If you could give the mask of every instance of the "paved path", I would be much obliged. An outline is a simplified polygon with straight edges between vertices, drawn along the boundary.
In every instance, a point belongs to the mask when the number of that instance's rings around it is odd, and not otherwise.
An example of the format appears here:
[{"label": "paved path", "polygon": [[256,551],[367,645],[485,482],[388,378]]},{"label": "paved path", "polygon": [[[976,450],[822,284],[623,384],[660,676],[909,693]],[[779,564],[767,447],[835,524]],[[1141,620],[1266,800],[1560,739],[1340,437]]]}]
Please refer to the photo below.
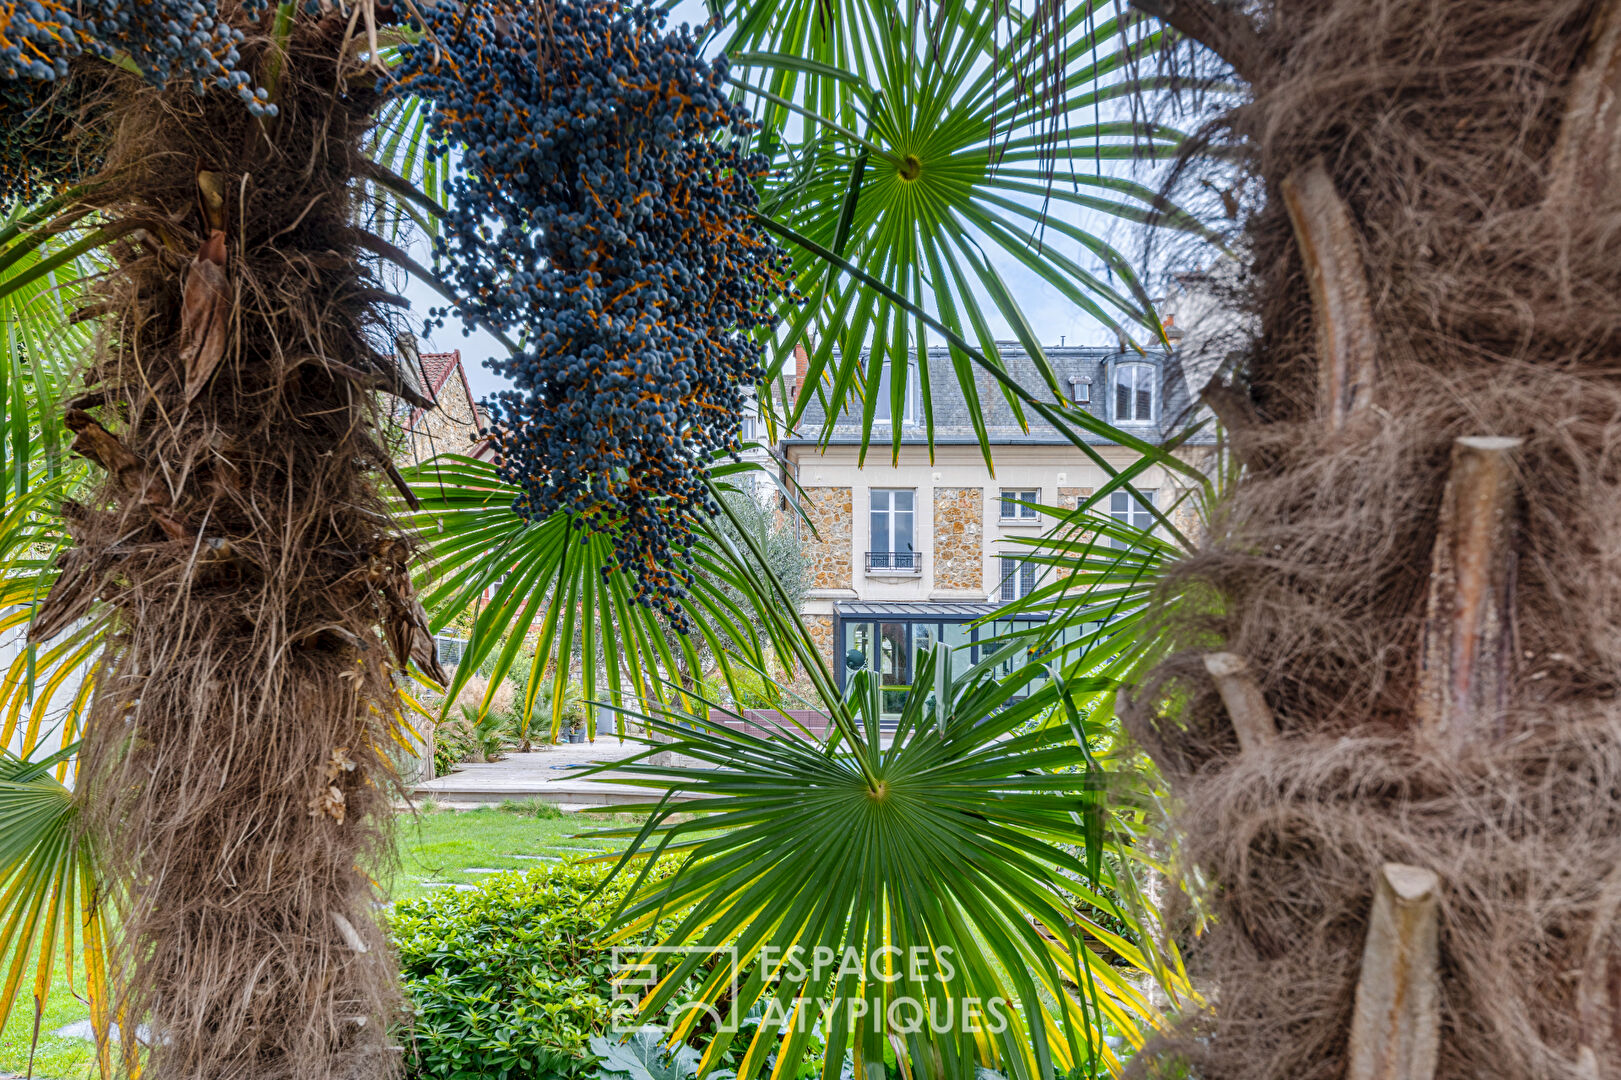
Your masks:
[{"label": "paved path", "polygon": [[578,779],[581,767],[622,759],[646,750],[646,744],[603,734],[596,742],[539,747],[528,753],[512,753],[492,764],[461,763],[451,774],[418,784],[414,790],[416,799],[431,798],[442,805],[456,808],[496,804],[509,800],[540,798],[572,810],[655,801],[660,796],[658,790],[610,782],[625,773],[609,772]]}]

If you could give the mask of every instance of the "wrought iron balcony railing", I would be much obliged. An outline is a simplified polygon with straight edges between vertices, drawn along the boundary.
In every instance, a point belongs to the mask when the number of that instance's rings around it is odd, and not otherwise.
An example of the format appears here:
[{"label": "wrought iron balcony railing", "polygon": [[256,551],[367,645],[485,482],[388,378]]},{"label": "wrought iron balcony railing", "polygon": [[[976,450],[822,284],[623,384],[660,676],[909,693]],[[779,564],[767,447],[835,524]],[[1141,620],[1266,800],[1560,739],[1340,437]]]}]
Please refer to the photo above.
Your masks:
[{"label": "wrought iron balcony railing", "polygon": [[866,572],[870,575],[916,575],[921,573],[922,552],[912,552],[869,551],[866,555]]}]

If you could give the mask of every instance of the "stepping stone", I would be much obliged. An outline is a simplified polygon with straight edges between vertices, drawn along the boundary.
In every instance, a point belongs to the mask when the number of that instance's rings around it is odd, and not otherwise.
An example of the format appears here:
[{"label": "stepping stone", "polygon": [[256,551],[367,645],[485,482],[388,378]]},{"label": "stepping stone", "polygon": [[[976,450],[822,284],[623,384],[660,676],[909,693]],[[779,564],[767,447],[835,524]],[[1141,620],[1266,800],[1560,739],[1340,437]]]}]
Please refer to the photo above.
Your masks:
[{"label": "stepping stone", "polygon": [[508,857],[519,859],[536,860],[555,862],[563,861],[560,856],[555,856],[532,854],[514,854]]},{"label": "stepping stone", "polygon": [[470,884],[462,883],[427,881],[417,883],[422,887],[427,888],[438,888],[449,887],[459,891],[477,891],[478,886]]},{"label": "stepping stone", "polygon": [[465,868],[462,872],[469,874],[487,874],[503,872],[503,868],[477,867]]},{"label": "stepping stone", "polygon": [[[56,1038],[77,1039],[93,1043],[95,1039],[94,1028],[90,1020],[83,1020],[63,1026],[52,1033]],[[151,1036],[150,1030],[144,1023],[137,1027],[137,1039],[143,1043],[149,1043]],[[119,1026],[115,1023],[110,1026],[110,1042],[117,1043],[120,1039]],[[0,1074],[0,1076],[8,1076],[13,1074]]]}]

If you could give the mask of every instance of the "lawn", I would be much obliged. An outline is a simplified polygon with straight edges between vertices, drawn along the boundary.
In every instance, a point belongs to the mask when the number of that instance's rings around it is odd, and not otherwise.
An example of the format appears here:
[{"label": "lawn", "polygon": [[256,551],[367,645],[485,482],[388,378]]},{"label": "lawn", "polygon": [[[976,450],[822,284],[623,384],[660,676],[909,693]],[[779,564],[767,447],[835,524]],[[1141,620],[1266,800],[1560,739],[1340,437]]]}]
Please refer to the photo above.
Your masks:
[{"label": "lawn", "polygon": [[[530,868],[548,861],[579,859],[617,850],[622,842],[580,838],[579,833],[635,823],[635,819],[623,814],[564,813],[545,803],[510,803],[501,807],[466,811],[446,811],[429,806],[416,813],[402,813],[398,820],[398,863],[390,895],[395,899],[415,898],[435,889],[476,884],[494,870]],[[65,1026],[88,1021],[88,1010],[69,988],[65,965],[60,962],[41,1022],[38,1050],[33,1062],[33,1076],[42,1080],[73,1080],[94,1075],[93,1044],[77,1038],[60,1038],[52,1034]],[[0,1077],[28,1073],[34,1016],[26,986],[17,1011],[0,1034]],[[75,961],[73,989],[83,992],[82,965]],[[0,969],[0,981],[9,969],[9,956]]]},{"label": "lawn", "polygon": [[[89,1022],[89,1010],[72,991],[84,992],[82,962],[75,958],[73,988],[69,988],[65,962],[58,958],[51,990],[41,1019],[38,1049],[33,1062],[33,1077],[57,1080],[77,1079],[95,1075],[93,1043],[81,1039],[56,1037],[53,1033],[66,1025]],[[16,1011],[0,1035],[0,1077],[27,1073],[34,1021],[31,987],[34,968],[30,962]],[[9,972],[12,956],[6,955],[4,971]]]},{"label": "lawn", "polygon": [[580,838],[579,833],[629,824],[634,820],[626,815],[565,813],[543,803],[507,803],[503,807],[465,811],[427,810],[415,816],[402,815],[399,824],[400,863],[392,892],[393,899],[414,898],[439,887],[475,884],[494,870],[529,869],[543,862],[587,858],[623,849],[622,841]]}]

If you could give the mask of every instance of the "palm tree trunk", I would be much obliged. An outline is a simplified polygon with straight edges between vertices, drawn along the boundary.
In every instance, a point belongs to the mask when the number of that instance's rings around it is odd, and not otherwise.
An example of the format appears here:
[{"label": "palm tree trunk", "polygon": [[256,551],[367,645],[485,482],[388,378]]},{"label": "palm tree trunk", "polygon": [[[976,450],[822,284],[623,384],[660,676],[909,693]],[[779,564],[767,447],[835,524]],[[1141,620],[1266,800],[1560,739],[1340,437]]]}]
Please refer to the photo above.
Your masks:
[{"label": "palm tree trunk", "polygon": [[1250,84],[1247,100],[1222,120],[1255,183],[1245,242],[1252,259],[1233,294],[1256,329],[1238,372],[1235,442],[1251,468],[1176,583],[1178,594],[1216,598],[1180,623],[1188,647],[1137,687],[1127,714],[1182,800],[1184,857],[1212,883],[1217,922],[1196,951],[1213,1007],[1160,1049],[1209,1079],[1621,1076],[1620,968],[1621,692],[1621,304],[1621,4],[1608,0],[1276,0],[1244,6],[1187,0],[1154,6],[1233,61]]},{"label": "palm tree trunk", "polygon": [[120,1014],[152,1031],[148,1077],[387,1077],[399,1066],[387,1029],[398,1005],[391,961],[371,913],[378,896],[371,875],[388,869],[393,771],[386,753],[400,705],[392,679],[411,653],[433,671],[432,644],[405,574],[409,547],[397,534],[374,480],[386,460],[376,439],[376,387],[389,381],[383,294],[360,259],[353,182],[377,100],[375,72],[339,69],[346,19],[334,14],[296,22],[283,57],[262,37],[244,47],[244,67],[273,89],[280,116],[254,120],[232,93],[157,92],[131,78],[109,105],[114,130],[98,199],[108,217],[140,225],[116,250],[103,297],[113,314],[69,419],[79,451],[107,468],[104,485],[77,519],[73,567],[40,619],[46,628],[82,613],[95,595],[106,603],[111,637],[86,735],[86,776],[113,883],[122,883]]}]

